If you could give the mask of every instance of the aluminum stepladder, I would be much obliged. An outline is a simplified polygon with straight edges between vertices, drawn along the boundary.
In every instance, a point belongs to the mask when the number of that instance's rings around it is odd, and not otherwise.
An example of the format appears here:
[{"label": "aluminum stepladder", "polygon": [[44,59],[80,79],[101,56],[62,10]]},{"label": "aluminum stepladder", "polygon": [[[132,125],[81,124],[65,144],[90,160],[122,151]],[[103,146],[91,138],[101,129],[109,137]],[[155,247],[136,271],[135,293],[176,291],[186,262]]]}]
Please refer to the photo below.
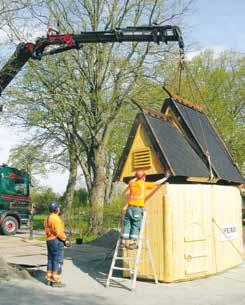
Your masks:
[{"label": "aluminum stepladder", "polygon": [[[147,212],[148,211],[144,210],[142,222],[139,235],[137,242],[138,246],[138,249],[134,250],[121,250],[123,254],[127,251],[136,251],[136,253],[134,257],[123,256],[119,256],[120,244],[120,238],[118,239],[113,257],[111,265],[106,284],[106,288],[110,286],[110,282],[111,280],[116,281],[120,278],[116,277],[113,277],[113,271],[116,270],[127,271],[130,273],[131,281],[131,291],[135,290],[138,272],[139,264],[140,264],[141,254],[143,246],[143,242],[145,242],[145,245],[148,256],[151,266],[154,278],[155,283],[158,284],[158,280],[157,278],[155,266],[151,250],[149,241],[144,236],[144,231],[146,222]],[[129,268],[121,267],[117,267],[115,263],[119,260],[124,261],[128,261],[129,263]],[[133,262],[133,266],[131,267],[130,261],[132,260]]]}]

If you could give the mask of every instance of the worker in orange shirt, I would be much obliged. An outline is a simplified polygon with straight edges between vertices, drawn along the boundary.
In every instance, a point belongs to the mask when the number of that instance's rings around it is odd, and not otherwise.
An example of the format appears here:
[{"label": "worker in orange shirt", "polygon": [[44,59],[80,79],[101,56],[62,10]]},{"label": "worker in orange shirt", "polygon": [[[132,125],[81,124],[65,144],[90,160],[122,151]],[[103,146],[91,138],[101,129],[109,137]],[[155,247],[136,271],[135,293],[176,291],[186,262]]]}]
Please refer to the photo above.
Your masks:
[{"label": "worker in orange shirt", "polygon": [[[138,248],[137,241],[142,221],[144,209],[146,192],[147,189],[151,189],[163,183],[170,177],[170,173],[167,171],[165,177],[157,181],[153,182],[145,182],[146,176],[144,170],[138,170],[135,174],[135,178],[130,181],[128,185],[128,199],[127,204],[124,208],[124,211],[126,211],[123,223],[123,230],[121,238],[120,248],[122,249],[127,248],[131,250]],[[132,240],[128,247],[126,244],[126,240]]]},{"label": "worker in orange shirt", "polygon": [[55,202],[51,202],[49,205],[49,216],[45,219],[44,224],[45,232],[47,239],[48,260],[47,269],[47,285],[54,287],[66,287],[60,280],[60,275],[61,275],[64,256],[64,245],[69,248],[70,243],[65,234],[64,229],[64,223],[59,215],[60,211],[58,204]]}]

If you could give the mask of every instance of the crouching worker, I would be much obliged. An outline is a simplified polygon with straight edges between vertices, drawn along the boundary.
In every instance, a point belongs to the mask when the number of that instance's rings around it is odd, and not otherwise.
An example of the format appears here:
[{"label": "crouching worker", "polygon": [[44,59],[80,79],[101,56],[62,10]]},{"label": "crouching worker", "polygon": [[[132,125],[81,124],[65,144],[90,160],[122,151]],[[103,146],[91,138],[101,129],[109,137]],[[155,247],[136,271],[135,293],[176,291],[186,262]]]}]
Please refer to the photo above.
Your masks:
[{"label": "crouching worker", "polygon": [[60,209],[56,202],[51,202],[49,205],[49,216],[45,219],[44,224],[45,232],[47,239],[48,262],[47,267],[47,285],[54,287],[66,287],[60,280],[61,275],[64,256],[64,245],[70,248],[70,242],[67,238],[64,231],[64,224],[60,216],[59,217]]},{"label": "crouching worker", "polygon": [[[145,180],[146,178],[144,170],[138,170],[135,174],[135,178],[130,181],[128,185],[128,199],[127,204],[124,208],[125,214],[123,224],[123,230],[121,238],[120,248],[122,249],[127,248],[133,250],[138,248],[137,241],[141,226],[143,216],[145,201],[146,190],[151,189],[163,183],[170,177],[170,173],[167,171],[165,177],[157,181],[153,182],[146,182]],[[130,240],[129,246],[126,244],[126,240]]]}]

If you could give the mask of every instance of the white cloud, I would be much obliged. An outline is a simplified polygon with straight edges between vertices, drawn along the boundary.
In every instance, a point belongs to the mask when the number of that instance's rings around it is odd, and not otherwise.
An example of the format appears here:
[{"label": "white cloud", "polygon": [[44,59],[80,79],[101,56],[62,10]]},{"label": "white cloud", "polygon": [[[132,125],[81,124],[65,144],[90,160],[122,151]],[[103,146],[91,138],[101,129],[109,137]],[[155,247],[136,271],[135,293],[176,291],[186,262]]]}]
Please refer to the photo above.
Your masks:
[{"label": "white cloud", "polygon": [[214,51],[214,55],[217,56],[221,53],[225,51],[226,49],[225,47],[217,45],[212,45],[214,46],[208,46],[204,48],[202,48],[198,50],[188,52],[187,51],[185,55],[187,60],[191,60],[195,57],[199,55],[204,51],[208,49],[210,49]]},{"label": "white cloud", "polygon": [[20,143],[20,139],[16,134],[14,131],[9,128],[1,127],[0,130],[0,140],[1,138],[0,147],[0,163],[7,163],[9,155],[11,148],[12,148]]},{"label": "white cloud", "polygon": [[51,172],[49,173],[45,179],[41,177],[37,177],[40,179],[40,184],[43,186],[52,188],[56,193],[63,194],[66,188],[67,181],[68,177],[68,171],[67,171],[63,173]]}]

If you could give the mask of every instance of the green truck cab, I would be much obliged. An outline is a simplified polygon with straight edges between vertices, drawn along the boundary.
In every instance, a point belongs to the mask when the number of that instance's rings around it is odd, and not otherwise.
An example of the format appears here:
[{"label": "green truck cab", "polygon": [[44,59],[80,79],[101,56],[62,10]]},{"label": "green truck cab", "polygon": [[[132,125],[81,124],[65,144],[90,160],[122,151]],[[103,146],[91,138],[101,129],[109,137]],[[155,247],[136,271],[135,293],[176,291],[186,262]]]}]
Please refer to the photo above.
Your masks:
[{"label": "green truck cab", "polygon": [[31,210],[30,187],[31,181],[30,176],[27,172],[6,166],[0,166],[0,232],[5,235],[14,235],[19,228],[23,225],[28,225],[29,217]]}]

